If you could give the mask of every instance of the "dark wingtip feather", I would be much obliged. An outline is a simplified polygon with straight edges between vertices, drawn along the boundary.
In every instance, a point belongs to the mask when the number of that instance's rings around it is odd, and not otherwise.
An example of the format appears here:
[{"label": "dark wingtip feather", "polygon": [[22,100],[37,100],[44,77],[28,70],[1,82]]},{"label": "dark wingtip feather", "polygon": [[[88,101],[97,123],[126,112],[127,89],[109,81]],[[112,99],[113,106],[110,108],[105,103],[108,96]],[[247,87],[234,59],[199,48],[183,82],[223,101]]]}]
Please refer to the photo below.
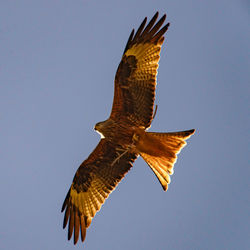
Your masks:
[{"label": "dark wingtip feather", "polygon": [[126,45],[124,50],[123,54],[127,51],[130,43],[133,37],[134,33],[134,28],[131,32]]},{"label": "dark wingtip feather", "polygon": [[76,209],[75,207],[74,211],[75,209],[74,214],[74,244],[76,244],[78,240],[79,236],[80,225],[79,214],[77,210]]},{"label": "dark wingtip feather", "polygon": [[133,39],[135,42],[137,39],[141,34],[147,21],[147,17],[145,17],[143,21],[137,31]]},{"label": "dark wingtip feather", "polygon": [[195,133],[195,129],[191,129],[189,130],[183,131],[183,132],[186,136],[193,135]]},{"label": "dark wingtip feather", "polygon": [[70,188],[63,203],[62,207],[61,212],[63,212],[68,202],[68,201],[70,194]]},{"label": "dark wingtip feather", "polygon": [[168,23],[159,31],[157,31],[159,32],[155,34],[152,40],[155,42],[158,42],[162,37],[168,29],[170,25],[170,23]]},{"label": "dark wingtip feather", "polygon": [[141,36],[143,37],[143,36],[149,32],[155,23],[158,17],[159,13],[157,11],[156,13],[150,21],[144,30]]},{"label": "dark wingtip feather", "polygon": [[70,210],[70,216],[68,226],[68,240],[70,240],[72,236],[73,232],[74,224],[74,215],[72,207]]},{"label": "dark wingtip feather", "polygon": [[158,18],[159,14],[158,10],[153,17],[152,20],[155,19],[156,20]]},{"label": "dark wingtip feather", "polygon": [[81,234],[81,238],[82,242],[85,240],[86,234],[86,229],[85,222],[82,215],[80,217]]},{"label": "dark wingtip feather", "polygon": [[155,25],[155,23],[159,15],[159,14],[158,10],[149,22],[145,28],[145,26],[147,21],[147,17],[145,17],[143,21],[137,30],[135,36],[134,33],[134,28],[132,31],[130,35],[124,50],[123,54],[125,54],[127,50],[133,46],[133,45],[138,43],[153,42],[157,42],[161,39],[162,35],[166,32],[169,25],[169,23],[162,28],[158,33],[159,28],[160,29],[164,22],[166,18],[166,14],[163,15]]},{"label": "dark wingtip feather", "polygon": [[194,134],[196,130],[194,129],[189,130],[190,132],[190,134]]},{"label": "dark wingtip feather", "polygon": [[166,18],[166,14],[164,14],[160,19],[148,33],[147,35],[146,33],[146,37],[148,38],[153,36],[160,28],[164,22]]},{"label": "dark wingtip feather", "polygon": [[62,213],[65,209],[66,205],[67,202],[66,201],[66,198],[62,206],[61,211]]},{"label": "dark wingtip feather", "polygon": [[65,228],[68,222],[68,220],[70,212],[69,207],[67,207],[65,212],[63,224],[63,230]]}]

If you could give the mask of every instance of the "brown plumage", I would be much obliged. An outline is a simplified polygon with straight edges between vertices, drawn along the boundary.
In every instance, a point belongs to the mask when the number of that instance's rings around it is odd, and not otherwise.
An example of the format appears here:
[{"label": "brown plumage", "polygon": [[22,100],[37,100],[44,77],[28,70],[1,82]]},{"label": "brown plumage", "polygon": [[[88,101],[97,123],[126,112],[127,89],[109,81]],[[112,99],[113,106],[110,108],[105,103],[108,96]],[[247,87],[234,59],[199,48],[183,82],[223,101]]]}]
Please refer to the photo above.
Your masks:
[{"label": "brown plumage", "polygon": [[136,158],[141,155],[156,175],[164,190],[167,190],[170,181],[170,177],[173,173],[173,166],[177,159],[177,155],[186,144],[185,140],[189,138],[194,132],[194,130],[168,133],[151,133],[146,131],[150,126],[153,119],[154,100],[155,98],[156,78],[161,47],[164,40],[163,36],[169,27],[169,23],[162,27],[167,15],[165,15],[156,23],[158,16],[158,11],[145,28],[147,18],[145,18],[135,34],[133,29],[130,35],[123,54],[122,59],[118,67],[115,78],[115,84],[114,97],[112,109],[110,116],[107,120],[96,124],[95,128],[103,137],[95,149],[85,161],[79,167],[74,177],[73,182],[66,197],[62,207],[62,212],[65,211],[63,226],[64,229],[68,223],[68,239],[70,240],[74,232],[74,244],[76,244],[80,235],[83,242],[86,235],[86,229],[90,226],[92,219],[100,209],[105,200],[114,189],[131,167]]}]

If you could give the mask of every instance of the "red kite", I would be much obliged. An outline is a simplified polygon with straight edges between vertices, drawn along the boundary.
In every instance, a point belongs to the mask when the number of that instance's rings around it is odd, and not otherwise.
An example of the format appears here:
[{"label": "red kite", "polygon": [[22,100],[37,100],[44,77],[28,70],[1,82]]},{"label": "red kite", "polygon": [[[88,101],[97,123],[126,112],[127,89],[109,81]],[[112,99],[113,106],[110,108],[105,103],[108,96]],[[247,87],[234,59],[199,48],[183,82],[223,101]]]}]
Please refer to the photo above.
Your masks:
[{"label": "red kite", "polygon": [[146,162],[153,171],[165,191],[166,191],[170,182],[170,175],[174,174],[173,168],[177,158],[177,155],[186,144],[185,140],[189,138],[195,131],[194,129],[180,132],[160,133],[145,132],[150,126],[154,116],[154,111],[153,113],[156,83],[156,78],[161,49],[164,39],[164,34],[169,27],[169,23],[162,27],[166,17],[164,14],[156,24],[158,16],[158,11],[145,28],[147,18],[145,18],[135,34],[133,29],[130,35],[123,54],[122,59],[118,67],[115,78],[115,86],[113,104],[111,113],[108,119],[95,125],[95,130],[101,134],[102,138],[96,148],[84,162],[79,167],[74,177],[73,182],[66,197],[62,207],[62,213],[65,209],[63,228],[68,224],[68,239],[70,240],[74,230],[74,244],[76,244],[81,233],[81,240],[84,241],[86,234],[86,229],[90,226],[92,219],[110,194],[132,166],[136,158],[140,155]]}]

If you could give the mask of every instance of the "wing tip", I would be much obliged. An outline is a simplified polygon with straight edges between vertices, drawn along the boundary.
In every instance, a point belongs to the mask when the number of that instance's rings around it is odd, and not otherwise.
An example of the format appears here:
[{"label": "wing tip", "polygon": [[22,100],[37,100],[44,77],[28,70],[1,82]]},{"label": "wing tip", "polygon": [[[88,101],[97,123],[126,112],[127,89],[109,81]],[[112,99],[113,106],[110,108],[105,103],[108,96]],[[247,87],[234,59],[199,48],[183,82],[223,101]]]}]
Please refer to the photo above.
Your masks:
[{"label": "wing tip", "polygon": [[68,203],[69,198],[70,194],[70,188],[66,196],[62,206],[61,211],[62,212],[65,210],[66,206]]},{"label": "wing tip", "polygon": [[83,243],[86,237],[86,219],[84,219],[82,214],[80,214],[78,210],[74,207],[69,208],[69,206],[67,206],[64,219],[63,228],[64,230],[68,223],[68,233],[67,237],[68,241],[70,241],[74,232],[73,243],[75,245],[76,245],[79,239],[79,234],[81,234],[81,240]]},{"label": "wing tip", "polygon": [[152,42],[159,42],[159,40],[161,45],[163,41],[163,39],[162,38],[164,34],[168,29],[170,25],[170,23],[168,23],[161,28],[167,16],[166,14],[163,15],[155,25],[155,23],[158,18],[159,14],[159,11],[157,11],[149,22],[145,28],[143,27],[145,26],[147,21],[147,17],[144,18],[144,19],[137,30],[136,34],[134,36],[135,29],[133,29],[126,44],[125,49],[123,54],[125,54],[127,50],[137,43],[142,43],[147,42],[152,40]]},{"label": "wing tip", "polygon": [[166,192],[168,189],[168,184],[164,185],[165,186],[162,185],[163,190]]},{"label": "wing tip", "polygon": [[196,130],[197,129],[191,129],[185,132],[189,133],[187,134],[190,136],[194,134],[195,134]]}]

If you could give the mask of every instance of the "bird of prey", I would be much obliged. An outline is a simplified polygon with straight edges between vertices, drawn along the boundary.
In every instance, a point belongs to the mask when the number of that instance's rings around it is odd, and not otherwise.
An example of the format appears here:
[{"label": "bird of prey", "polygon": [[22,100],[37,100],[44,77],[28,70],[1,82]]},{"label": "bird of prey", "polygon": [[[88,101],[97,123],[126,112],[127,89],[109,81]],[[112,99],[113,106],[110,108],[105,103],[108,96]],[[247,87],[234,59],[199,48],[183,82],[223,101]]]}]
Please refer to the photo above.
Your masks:
[{"label": "bird of prey", "polygon": [[169,26],[169,22],[163,26],[166,16],[164,15],[156,22],[158,18],[158,11],[146,26],[147,18],[145,18],[138,29],[135,33],[133,28],[128,40],[115,76],[114,96],[112,110],[108,119],[95,125],[95,130],[101,134],[101,139],[98,145],[85,161],[79,167],[73,179],[73,182],[67,194],[62,207],[62,212],[65,211],[63,226],[64,229],[68,223],[68,240],[70,240],[74,231],[74,244],[76,244],[80,235],[83,242],[86,235],[86,229],[90,226],[92,219],[110,194],[132,166],[133,163],[139,155],[143,158],[155,174],[165,191],[167,190],[170,182],[170,175],[174,174],[173,168],[177,158],[177,155],[186,144],[185,140],[189,138],[195,131],[194,129],[185,131],[164,133],[146,132],[150,126],[154,116],[154,106],[157,72],[161,49],[164,39],[164,35]]}]

